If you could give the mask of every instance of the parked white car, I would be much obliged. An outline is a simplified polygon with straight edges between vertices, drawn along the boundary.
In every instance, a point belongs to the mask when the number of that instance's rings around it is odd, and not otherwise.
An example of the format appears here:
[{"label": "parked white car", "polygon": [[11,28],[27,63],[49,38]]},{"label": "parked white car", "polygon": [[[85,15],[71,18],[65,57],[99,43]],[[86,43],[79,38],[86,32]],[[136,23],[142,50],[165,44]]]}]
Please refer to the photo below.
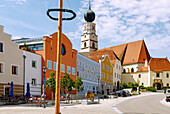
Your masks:
[{"label": "parked white car", "polygon": [[132,89],[131,88],[122,89],[125,91],[129,91],[131,97],[133,94]]}]

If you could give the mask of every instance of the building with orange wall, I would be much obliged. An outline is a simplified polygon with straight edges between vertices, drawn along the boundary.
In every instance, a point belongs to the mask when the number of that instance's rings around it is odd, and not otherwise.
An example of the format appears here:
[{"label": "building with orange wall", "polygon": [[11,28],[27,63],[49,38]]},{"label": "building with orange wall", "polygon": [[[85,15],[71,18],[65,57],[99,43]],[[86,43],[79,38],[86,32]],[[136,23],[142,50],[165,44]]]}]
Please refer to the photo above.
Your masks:
[{"label": "building with orange wall", "polygon": [[[57,43],[58,33],[55,33],[49,36],[45,36],[42,38],[24,38],[17,40],[16,40],[13,42],[19,43],[20,47],[21,48],[25,46],[26,46],[31,50],[32,50],[36,53],[42,55],[42,66],[40,67],[46,66],[48,69],[45,75],[45,79],[48,79],[51,71],[56,72],[57,51]],[[77,70],[76,66],[77,56],[77,51],[73,49],[72,48],[72,44],[66,35],[62,34],[62,47],[61,64],[61,78],[63,77],[65,72],[67,72],[74,81],[76,78],[76,74]],[[45,92],[47,100],[48,99],[51,99],[51,93],[47,88]],[[44,80],[43,75],[43,71],[42,74],[42,85]],[[74,90],[71,92],[74,94],[77,92]],[[63,91],[60,92],[63,93]]]}]

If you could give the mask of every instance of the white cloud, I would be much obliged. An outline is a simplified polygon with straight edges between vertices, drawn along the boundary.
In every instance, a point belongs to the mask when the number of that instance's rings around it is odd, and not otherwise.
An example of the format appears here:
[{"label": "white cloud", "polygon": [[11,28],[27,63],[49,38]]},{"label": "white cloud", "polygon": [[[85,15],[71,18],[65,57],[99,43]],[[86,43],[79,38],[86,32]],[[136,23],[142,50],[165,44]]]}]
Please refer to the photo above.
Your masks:
[{"label": "white cloud", "polygon": [[[96,15],[96,19],[95,21],[97,29],[97,34],[100,39],[108,39],[113,42],[129,42],[137,40],[140,40],[144,38],[147,43],[148,47],[151,49],[155,49],[170,48],[170,0],[117,0],[93,0],[92,3],[92,9],[95,13]],[[83,30],[79,30],[83,28],[84,18],[83,14],[88,8],[88,1],[90,0],[82,0],[81,3],[81,7],[78,13],[78,19],[81,21],[78,23],[78,27],[79,26],[77,31],[73,33],[69,32],[69,36],[73,38],[79,38],[83,34]]]},{"label": "white cloud", "polygon": [[17,4],[21,4],[21,5],[27,2],[29,0],[7,0],[7,1],[16,3]]}]

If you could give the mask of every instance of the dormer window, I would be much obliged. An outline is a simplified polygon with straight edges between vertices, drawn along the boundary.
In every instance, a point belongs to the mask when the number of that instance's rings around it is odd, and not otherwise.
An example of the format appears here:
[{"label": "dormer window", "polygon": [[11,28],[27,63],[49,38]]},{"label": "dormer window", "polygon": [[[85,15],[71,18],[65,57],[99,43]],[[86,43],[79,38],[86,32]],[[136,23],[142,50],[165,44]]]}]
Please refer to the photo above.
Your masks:
[{"label": "dormer window", "polygon": [[159,73],[156,73],[156,77],[159,77]]}]

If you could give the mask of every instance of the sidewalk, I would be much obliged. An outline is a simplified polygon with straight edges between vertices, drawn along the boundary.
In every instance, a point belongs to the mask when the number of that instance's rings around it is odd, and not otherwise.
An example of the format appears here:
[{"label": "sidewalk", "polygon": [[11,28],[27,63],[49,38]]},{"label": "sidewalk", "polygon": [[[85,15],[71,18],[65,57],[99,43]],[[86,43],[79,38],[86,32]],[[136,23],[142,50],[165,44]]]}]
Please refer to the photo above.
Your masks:
[{"label": "sidewalk", "polygon": [[[80,104],[65,106],[60,106],[61,113],[64,114],[116,114],[116,110],[115,112],[114,108],[118,103],[134,98],[136,98],[149,95],[159,94],[161,93],[155,93],[145,92],[140,95],[127,97],[122,97],[111,99],[104,99],[106,100],[100,99],[100,104],[94,104],[86,105]],[[50,107],[46,107],[45,109],[42,107],[30,107],[21,105],[17,105],[15,106],[10,106],[0,107],[0,114],[54,114],[55,110],[55,106]],[[97,101],[97,100],[98,99],[94,100]],[[82,100],[85,101],[87,100]]]}]

